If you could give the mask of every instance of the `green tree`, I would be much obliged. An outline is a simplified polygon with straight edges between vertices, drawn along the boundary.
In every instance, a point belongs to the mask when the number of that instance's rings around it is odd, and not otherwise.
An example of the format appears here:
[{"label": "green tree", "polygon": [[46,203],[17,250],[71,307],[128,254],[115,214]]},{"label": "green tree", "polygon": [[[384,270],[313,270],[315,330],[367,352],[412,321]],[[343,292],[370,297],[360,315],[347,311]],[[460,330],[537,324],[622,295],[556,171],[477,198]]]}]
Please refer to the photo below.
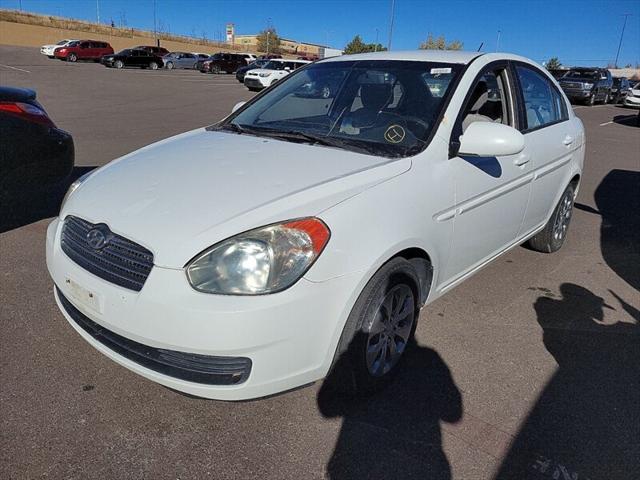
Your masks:
[{"label": "green tree", "polygon": [[272,54],[276,54],[281,53],[281,43],[280,38],[276,32],[275,28],[271,28],[261,31],[257,36],[257,47],[258,51],[267,53]]},{"label": "green tree", "polygon": [[344,48],[344,54],[351,54],[372,52],[379,51],[386,51],[387,49],[380,44],[370,43],[364,43],[361,38],[360,35],[356,35]]},{"label": "green tree", "polygon": [[551,57],[546,63],[546,68],[549,70],[556,70],[560,68],[561,68],[562,64],[559,60],[558,57]]},{"label": "green tree", "polygon": [[419,48],[429,50],[463,50],[463,43],[458,40],[454,40],[447,44],[445,38],[442,34],[438,38],[434,38],[430,32],[426,40],[420,44]]}]

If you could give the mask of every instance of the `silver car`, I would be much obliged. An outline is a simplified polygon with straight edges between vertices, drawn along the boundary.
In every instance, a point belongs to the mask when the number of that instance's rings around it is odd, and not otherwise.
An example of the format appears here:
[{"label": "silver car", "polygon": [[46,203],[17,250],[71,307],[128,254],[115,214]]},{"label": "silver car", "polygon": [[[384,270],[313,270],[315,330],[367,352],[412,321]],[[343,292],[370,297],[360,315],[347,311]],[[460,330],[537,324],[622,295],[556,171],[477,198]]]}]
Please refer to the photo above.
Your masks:
[{"label": "silver car", "polygon": [[172,52],[162,57],[166,68],[170,70],[175,68],[190,69],[194,69],[198,60],[198,55],[193,53],[183,52]]}]

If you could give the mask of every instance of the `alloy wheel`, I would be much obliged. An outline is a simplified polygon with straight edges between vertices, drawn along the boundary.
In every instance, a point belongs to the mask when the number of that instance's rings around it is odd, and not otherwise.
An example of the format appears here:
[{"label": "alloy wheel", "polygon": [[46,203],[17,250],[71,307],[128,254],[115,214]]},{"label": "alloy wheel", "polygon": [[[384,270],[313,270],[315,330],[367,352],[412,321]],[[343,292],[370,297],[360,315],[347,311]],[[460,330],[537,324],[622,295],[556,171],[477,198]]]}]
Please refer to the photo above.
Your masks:
[{"label": "alloy wheel", "polygon": [[412,289],[407,285],[402,283],[395,286],[386,294],[376,313],[368,333],[366,348],[366,363],[369,373],[375,377],[380,377],[388,373],[398,362],[405,350],[411,335],[415,318],[415,301]]},{"label": "alloy wheel", "polygon": [[572,211],[573,203],[570,192],[567,192],[564,196],[559,207],[557,215],[554,221],[553,234],[555,240],[562,240],[566,234],[570,222]]}]

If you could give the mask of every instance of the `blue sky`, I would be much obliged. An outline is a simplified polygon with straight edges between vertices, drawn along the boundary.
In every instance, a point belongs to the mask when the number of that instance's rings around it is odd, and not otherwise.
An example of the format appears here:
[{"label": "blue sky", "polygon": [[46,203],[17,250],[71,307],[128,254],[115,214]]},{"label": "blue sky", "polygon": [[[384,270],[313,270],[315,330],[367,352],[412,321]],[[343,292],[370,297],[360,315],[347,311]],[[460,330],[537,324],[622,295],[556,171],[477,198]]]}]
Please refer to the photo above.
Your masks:
[{"label": "blue sky", "polygon": [[[395,0],[395,17],[392,50],[413,49],[430,33],[464,41],[465,49],[474,50],[484,41],[483,51],[495,51],[498,33],[500,29],[500,50],[521,54],[540,62],[557,55],[563,63],[581,65],[605,65],[615,58],[623,22],[622,13],[629,13],[619,64],[640,63],[640,0],[584,0],[578,1],[556,0],[487,0],[447,1],[419,0]],[[391,0],[156,0],[157,23],[174,33],[203,35],[215,39],[223,37],[226,22],[236,23],[237,34],[257,32],[271,23],[283,37],[341,48],[356,34],[373,43],[378,35],[379,42],[387,45]],[[153,0],[0,0],[0,8],[17,9],[21,3],[23,10],[95,21],[98,1],[101,21],[107,24],[112,18],[118,25],[124,13],[128,26],[153,30]]]}]

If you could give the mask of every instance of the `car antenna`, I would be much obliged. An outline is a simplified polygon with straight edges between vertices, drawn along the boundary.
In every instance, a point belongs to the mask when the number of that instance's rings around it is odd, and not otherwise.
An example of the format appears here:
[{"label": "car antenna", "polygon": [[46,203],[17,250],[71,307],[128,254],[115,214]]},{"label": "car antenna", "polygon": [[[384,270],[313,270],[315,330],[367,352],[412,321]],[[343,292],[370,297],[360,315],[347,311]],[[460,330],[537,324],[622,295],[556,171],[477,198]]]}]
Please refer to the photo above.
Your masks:
[{"label": "car antenna", "polygon": [[481,42],[480,46],[478,47],[477,52],[479,52],[483,46],[484,42]]}]

